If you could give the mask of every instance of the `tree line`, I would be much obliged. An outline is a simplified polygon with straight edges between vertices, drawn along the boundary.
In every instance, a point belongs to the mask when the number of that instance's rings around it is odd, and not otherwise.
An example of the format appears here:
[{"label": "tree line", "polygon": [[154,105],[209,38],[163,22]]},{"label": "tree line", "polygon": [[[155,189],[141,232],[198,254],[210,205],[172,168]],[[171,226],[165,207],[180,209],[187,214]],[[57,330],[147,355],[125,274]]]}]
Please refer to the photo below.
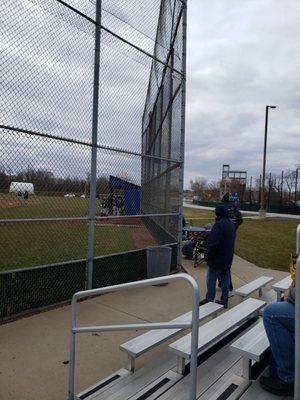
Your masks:
[{"label": "tree line", "polygon": [[[268,204],[279,205],[290,205],[294,204],[300,200],[300,169],[292,170],[288,169],[279,173],[266,173],[265,189],[265,193]],[[228,186],[228,191],[238,194],[239,202],[260,203],[260,194],[262,182],[261,176],[259,177],[250,177],[246,183],[242,184],[238,181],[232,180]],[[197,196],[200,200],[207,201],[221,201],[221,191],[222,181],[208,181],[206,178],[198,177],[190,181],[190,188],[194,196]]]},{"label": "tree line", "polygon": [[[69,193],[73,193],[79,195],[85,194],[87,196],[89,195],[90,181],[90,176],[88,173],[86,179],[75,177],[56,177],[53,172],[41,169],[36,170],[32,168],[30,168],[14,174],[9,173],[3,169],[0,170],[0,190],[3,192],[8,192],[11,182],[31,182],[34,186],[35,193],[43,193],[49,195],[53,195]],[[96,188],[97,194],[109,194],[109,178],[105,176],[101,176],[97,178]]]}]

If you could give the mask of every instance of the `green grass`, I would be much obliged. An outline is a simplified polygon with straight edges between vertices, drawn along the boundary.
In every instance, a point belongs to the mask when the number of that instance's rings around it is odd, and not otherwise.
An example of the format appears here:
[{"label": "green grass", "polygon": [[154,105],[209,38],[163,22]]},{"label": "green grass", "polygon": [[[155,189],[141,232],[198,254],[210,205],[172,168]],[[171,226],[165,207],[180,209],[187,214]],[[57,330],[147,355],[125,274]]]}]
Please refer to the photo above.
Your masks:
[{"label": "green grass", "polygon": [[[4,229],[0,229],[0,247],[1,251],[0,264],[0,270],[6,270],[18,268],[25,268],[47,264],[57,263],[70,260],[83,259],[87,257],[87,224],[78,222],[55,222],[38,223],[17,223],[7,224]],[[95,256],[120,252],[134,249],[134,245],[131,233],[129,229],[125,227],[96,227],[95,234]]]},{"label": "green grass", "polygon": [[[259,220],[245,219],[243,223],[238,230],[236,244],[236,254],[260,267],[280,270],[289,271],[289,263],[290,253],[295,252],[296,228],[300,222],[296,220],[286,219],[274,219],[268,218],[264,220]],[[212,222],[214,217],[212,211],[198,210],[185,207],[184,212],[185,217],[207,217],[207,222]],[[205,224],[206,220],[193,220],[191,224],[200,226]]]},{"label": "green grass", "polygon": [[[193,209],[193,208],[184,207],[183,210],[184,217],[187,219],[187,223],[188,225],[197,226],[202,226],[208,223],[213,223],[215,220],[215,215],[213,211],[209,211]],[[193,219],[194,218],[200,218],[198,219]],[[192,218],[190,221],[189,218]]]},{"label": "green grass", "polygon": [[[54,222],[14,223],[2,225],[0,231],[0,247],[1,251],[0,264],[0,269],[25,268],[40,265],[85,258],[87,254],[87,222],[67,222]],[[295,251],[295,232],[298,221],[277,219],[255,220],[246,219],[238,232],[236,246],[236,254],[261,267],[285,270],[289,269],[289,254]],[[88,200],[79,198],[48,197],[42,196],[30,196],[28,204],[18,205],[16,196],[8,195],[0,195],[0,218],[30,218],[53,217],[79,217],[88,215]],[[125,227],[96,227],[95,256],[131,250],[135,247],[130,230]],[[191,225],[202,226],[210,222],[214,222],[214,212],[189,208],[184,208],[184,214],[186,218],[199,218],[188,221]],[[97,206],[98,214],[100,209],[99,201]]]},{"label": "green grass", "polygon": [[[89,200],[81,198],[72,198],[40,196],[29,196],[29,200],[20,205],[16,195],[0,195],[0,218],[37,218],[58,217],[80,217],[88,215]],[[100,202],[96,202],[98,215],[100,211]]]},{"label": "green grass", "polygon": [[265,220],[245,220],[245,221],[238,230],[236,248],[236,254],[260,267],[280,270],[289,271],[290,254],[295,252],[296,228],[299,223],[299,221],[287,219],[285,220],[279,219],[267,219]]},{"label": "green grass", "polygon": [[[47,264],[57,263],[69,260],[83,259],[87,257],[87,221],[63,221],[56,222],[6,223],[0,227],[0,270],[23,268]],[[30,196],[26,203],[20,204],[16,195],[2,195],[0,197],[0,218],[6,219],[21,218],[74,217],[88,216],[89,199],[39,196]],[[130,230],[125,227],[101,227],[97,226],[95,232],[95,256],[126,251],[134,249],[134,244]],[[97,215],[100,211],[100,202],[97,202]]]}]

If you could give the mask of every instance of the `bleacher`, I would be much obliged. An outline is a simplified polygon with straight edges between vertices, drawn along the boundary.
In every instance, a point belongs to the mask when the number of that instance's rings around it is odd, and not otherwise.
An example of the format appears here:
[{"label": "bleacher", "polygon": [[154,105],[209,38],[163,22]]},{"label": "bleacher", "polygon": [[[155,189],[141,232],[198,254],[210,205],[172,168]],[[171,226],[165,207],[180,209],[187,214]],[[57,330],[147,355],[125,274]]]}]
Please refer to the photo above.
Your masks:
[{"label": "bleacher", "polygon": [[[277,292],[273,289],[263,293],[262,289],[272,281],[273,277],[263,277],[239,288],[234,292],[239,299],[239,304],[226,311],[219,304],[208,303],[199,307],[198,373],[197,378],[197,399],[201,400],[242,399],[269,400],[278,398],[263,391],[254,379],[253,370],[258,370],[254,367],[264,361],[264,355],[268,352],[269,344],[264,329],[260,313],[267,303],[277,300]],[[109,376],[83,392],[77,395],[76,399],[85,400],[152,400],[156,399],[167,400],[188,400],[188,390],[190,383],[189,365],[191,354],[191,332],[184,334],[184,329],[168,329],[166,330],[151,330],[121,345],[120,349],[127,354],[128,360],[126,367]],[[159,346],[163,348],[163,352],[141,368],[136,368],[135,360]],[[185,322],[191,320],[191,311],[178,317],[170,322]],[[254,292],[259,292],[261,298],[255,299],[250,297]],[[280,287],[280,282],[276,282],[272,287]],[[261,365],[262,371],[266,365]]]}]

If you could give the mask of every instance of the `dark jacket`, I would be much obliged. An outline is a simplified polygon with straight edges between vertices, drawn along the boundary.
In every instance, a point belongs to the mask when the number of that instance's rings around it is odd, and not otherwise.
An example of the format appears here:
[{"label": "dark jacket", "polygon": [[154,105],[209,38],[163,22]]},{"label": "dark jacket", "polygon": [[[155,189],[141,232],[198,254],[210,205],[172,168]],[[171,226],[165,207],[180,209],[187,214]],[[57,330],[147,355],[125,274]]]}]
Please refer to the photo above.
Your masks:
[{"label": "dark jacket", "polygon": [[215,211],[217,216],[216,221],[209,236],[207,248],[205,252],[205,259],[209,267],[216,269],[229,270],[232,264],[234,252],[234,246],[236,234],[235,224],[231,221],[228,215],[228,209],[223,206],[218,206]]},{"label": "dark jacket", "polygon": [[237,229],[243,222],[242,214],[241,213],[236,207],[237,206],[231,206],[229,209],[229,217],[232,221]]}]

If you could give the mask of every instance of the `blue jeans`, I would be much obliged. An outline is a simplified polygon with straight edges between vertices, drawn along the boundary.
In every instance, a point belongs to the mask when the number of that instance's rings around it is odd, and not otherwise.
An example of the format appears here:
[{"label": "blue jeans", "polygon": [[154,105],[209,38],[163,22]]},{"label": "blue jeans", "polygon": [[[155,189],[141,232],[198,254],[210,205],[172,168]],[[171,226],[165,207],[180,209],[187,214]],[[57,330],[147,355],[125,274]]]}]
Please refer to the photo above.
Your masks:
[{"label": "blue jeans", "polygon": [[279,302],[273,303],[265,307],[263,314],[263,320],[266,332],[270,343],[271,351],[277,365],[277,374],[280,379],[288,383],[294,382],[294,366],[295,360],[294,356],[295,346],[295,305],[285,301],[283,302]]},{"label": "blue jeans", "polygon": [[216,282],[218,277],[220,280],[222,293],[221,300],[221,304],[223,304],[226,308],[228,304],[228,297],[230,286],[230,272],[229,270],[225,270],[215,269],[209,266],[208,267],[206,280],[207,282],[207,289],[206,300],[212,302],[214,301],[216,292]]}]

